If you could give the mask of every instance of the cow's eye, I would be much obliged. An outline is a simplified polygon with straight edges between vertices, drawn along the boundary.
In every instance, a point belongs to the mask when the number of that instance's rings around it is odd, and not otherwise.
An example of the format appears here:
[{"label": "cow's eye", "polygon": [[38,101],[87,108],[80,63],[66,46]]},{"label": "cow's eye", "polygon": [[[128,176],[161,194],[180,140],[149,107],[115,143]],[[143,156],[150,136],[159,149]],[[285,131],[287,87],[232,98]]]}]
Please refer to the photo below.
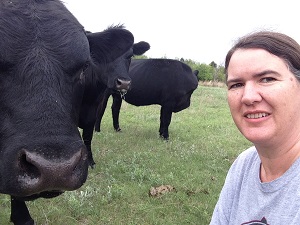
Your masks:
[{"label": "cow's eye", "polygon": [[84,73],[90,65],[90,61],[87,61],[82,68],[82,72]]},{"label": "cow's eye", "polygon": [[85,77],[85,72],[88,68],[90,64],[88,61],[87,61],[82,68],[81,71],[79,79],[82,81]]}]

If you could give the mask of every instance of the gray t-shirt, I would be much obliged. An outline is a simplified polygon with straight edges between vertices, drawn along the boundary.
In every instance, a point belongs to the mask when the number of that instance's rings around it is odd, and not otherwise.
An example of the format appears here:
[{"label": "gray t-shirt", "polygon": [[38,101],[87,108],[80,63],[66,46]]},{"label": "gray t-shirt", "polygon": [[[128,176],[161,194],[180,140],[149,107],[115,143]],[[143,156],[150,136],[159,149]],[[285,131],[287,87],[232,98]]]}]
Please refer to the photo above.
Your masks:
[{"label": "gray t-shirt", "polygon": [[271,225],[300,225],[300,159],[298,158],[290,168],[280,177],[270,182],[262,183],[259,176],[261,162],[255,147],[251,147],[239,155],[231,167],[228,173],[213,214],[210,225],[239,225],[243,224],[262,225],[266,224]]}]

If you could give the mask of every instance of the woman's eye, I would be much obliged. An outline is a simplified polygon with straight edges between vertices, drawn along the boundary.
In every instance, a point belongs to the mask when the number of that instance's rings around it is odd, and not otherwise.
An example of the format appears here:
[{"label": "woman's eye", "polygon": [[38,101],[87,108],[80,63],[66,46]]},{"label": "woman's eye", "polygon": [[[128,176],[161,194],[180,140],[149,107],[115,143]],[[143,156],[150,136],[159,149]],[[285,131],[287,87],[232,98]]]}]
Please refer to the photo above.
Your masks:
[{"label": "woman's eye", "polygon": [[231,89],[242,87],[244,85],[241,83],[234,83],[236,84],[232,84],[228,86],[229,91]]},{"label": "woman's eye", "polygon": [[262,78],[261,81],[261,82],[265,83],[269,83],[270,82],[275,81],[275,78],[271,77],[264,77],[266,78]]}]

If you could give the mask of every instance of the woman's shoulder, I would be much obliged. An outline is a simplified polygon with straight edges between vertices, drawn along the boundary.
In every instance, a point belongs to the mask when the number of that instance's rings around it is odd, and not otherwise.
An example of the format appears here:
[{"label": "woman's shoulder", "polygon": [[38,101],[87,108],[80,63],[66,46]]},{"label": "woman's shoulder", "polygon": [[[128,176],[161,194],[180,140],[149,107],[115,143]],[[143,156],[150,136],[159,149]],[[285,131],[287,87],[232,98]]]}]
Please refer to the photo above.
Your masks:
[{"label": "woman's shoulder", "polygon": [[254,163],[260,162],[260,161],[256,148],[253,146],[245,150],[241,153],[239,154],[235,160],[232,165],[232,169],[241,170],[242,168],[246,168],[253,164]]},{"label": "woman's shoulder", "polygon": [[258,154],[256,149],[255,146],[252,146],[250,147],[242,152],[242,153],[239,154],[237,158],[239,160],[246,160],[258,157]]}]

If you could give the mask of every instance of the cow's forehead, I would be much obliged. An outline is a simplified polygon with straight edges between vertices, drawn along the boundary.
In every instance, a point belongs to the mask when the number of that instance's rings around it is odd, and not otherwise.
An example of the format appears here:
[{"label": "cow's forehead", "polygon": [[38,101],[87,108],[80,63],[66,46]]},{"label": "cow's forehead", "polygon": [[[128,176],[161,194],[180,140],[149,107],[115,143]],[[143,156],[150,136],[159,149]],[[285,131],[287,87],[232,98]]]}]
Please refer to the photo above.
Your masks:
[{"label": "cow's forehead", "polygon": [[64,5],[57,1],[40,1],[32,0],[26,1],[20,0],[18,1],[13,0],[0,3],[0,35],[1,39],[0,48],[2,50],[0,54],[0,59],[15,63],[19,60],[36,54],[37,57],[44,54],[50,57],[52,56],[56,58],[61,57],[58,60],[68,65],[73,62],[79,61],[82,58],[88,59],[89,53],[88,42],[83,28],[74,16],[68,11]]}]

